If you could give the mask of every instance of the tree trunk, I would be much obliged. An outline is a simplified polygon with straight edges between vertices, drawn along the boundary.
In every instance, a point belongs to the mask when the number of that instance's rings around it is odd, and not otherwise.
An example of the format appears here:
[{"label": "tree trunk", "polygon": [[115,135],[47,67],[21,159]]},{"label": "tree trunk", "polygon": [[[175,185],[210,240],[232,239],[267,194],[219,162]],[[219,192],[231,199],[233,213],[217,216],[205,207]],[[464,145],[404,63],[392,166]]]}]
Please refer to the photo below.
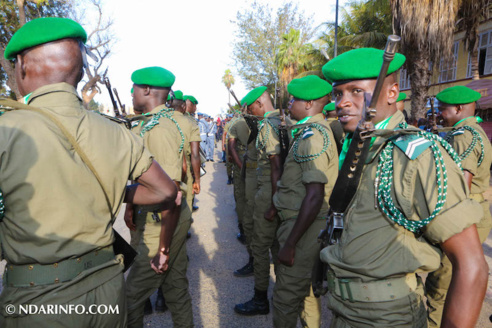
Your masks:
[{"label": "tree trunk", "polygon": [[16,0],[17,4],[17,5],[19,8],[19,22],[22,27],[26,22],[26,19],[24,5],[24,0]]},{"label": "tree trunk", "polygon": [[5,59],[4,56],[4,48],[0,46],[0,64],[5,71],[7,75],[7,79],[6,84],[15,95],[17,100],[22,98],[22,97],[17,86],[16,80],[15,77],[15,69],[11,63],[11,62]]},{"label": "tree trunk", "polygon": [[82,92],[82,96],[84,107],[88,108],[87,107],[90,102],[95,96],[98,92],[96,88],[93,88],[91,92],[83,91]]},{"label": "tree trunk", "polygon": [[411,98],[411,119],[414,120],[425,117],[426,110],[425,107],[427,99],[430,79],[431,75],[431,71],[429,71],[430,55],[426,46],[424,49],[407,52],[407,63],[409,63],[407,69],[410,76],[410,80],[412,93]]},{"label": "tree trunk", "polygon": [[476,48],[474,52],[470,54],[471,56],[471,66],[472,80],[479,80],[480,78],[479,74],[478,59],[478,51]]}]

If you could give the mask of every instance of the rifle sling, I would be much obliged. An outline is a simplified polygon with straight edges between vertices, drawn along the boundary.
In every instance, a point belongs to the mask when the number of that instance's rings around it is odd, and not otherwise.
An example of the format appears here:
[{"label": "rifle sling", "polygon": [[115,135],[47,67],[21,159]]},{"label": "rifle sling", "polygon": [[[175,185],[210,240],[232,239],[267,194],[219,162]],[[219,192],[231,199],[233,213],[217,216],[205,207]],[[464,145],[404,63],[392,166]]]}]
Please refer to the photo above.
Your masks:
[{"label": "rifle sling", "polygon": [[369,152],[371,138],[361,139],[360,134],[360,130],[357,128],[355,132],[345,159],[334,186],[329,202],[331,211],[338,213],[344,213],[350,203],[356,192],[362,175],[362,171]]}]

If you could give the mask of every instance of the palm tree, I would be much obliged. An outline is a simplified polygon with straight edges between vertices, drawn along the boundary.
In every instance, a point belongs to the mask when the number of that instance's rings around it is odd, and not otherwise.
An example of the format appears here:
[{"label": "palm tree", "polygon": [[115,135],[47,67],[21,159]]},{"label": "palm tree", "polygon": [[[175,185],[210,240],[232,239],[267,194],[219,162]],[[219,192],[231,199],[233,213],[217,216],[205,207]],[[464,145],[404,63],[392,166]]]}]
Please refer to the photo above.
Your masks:
[{"label": "palm tree", "polygon": [[235,80],[230,69],[226,69],[225,72],[224,76],[222,77],[222,81],[226,87],[229,92],[229,105],[230,103],[230,88],[235,84]]},{"label": "palm tree", "polygon": [[430,62],[439,63],[441,59],[448,60],[451,56],[455,23],[458,6],[458,0],[390,0],[393,14],[393,27],[396,33],[401,35],[401,52],[407,57],[406,66],[410,79],[412,93],[411,118],[415,119],[424,115],[426,99],[429,87],[429,83],[432,72]]},{"label": "palm tree", "polygon": [[478,59],[478,44],[479,40],[478,35],[478,28],[481,20],[488,18],[488,16],[491,4],[491,0],[462,0],[458,13],[458,20],[457,25],[459,30],[464,29],[465,31],[464,43],[467,50],[468,50],[471,57],[471,62],[472,80],[479,80]]}]

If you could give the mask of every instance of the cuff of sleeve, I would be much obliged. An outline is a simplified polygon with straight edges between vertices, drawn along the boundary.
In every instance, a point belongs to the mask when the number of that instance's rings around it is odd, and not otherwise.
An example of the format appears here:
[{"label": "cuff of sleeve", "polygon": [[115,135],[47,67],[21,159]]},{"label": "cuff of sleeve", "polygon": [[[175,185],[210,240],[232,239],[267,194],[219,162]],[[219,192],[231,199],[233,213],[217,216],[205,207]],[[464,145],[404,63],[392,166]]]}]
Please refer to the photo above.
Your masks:
[{"label": "cuff of sleeve", "polygon": [[328,183],[328,179],[326,175],[323,171],[319,170],[310,170],[308,171],[303,171],[302,176],[302,183],[306,184],[313,183],[320,183],[324,184]]},{"label": "cuff of sleeve", "polygon": [[432,243],[441,244],[451,237],[461,232],[472,225],[478,223],[483,216],[483,210],[479,203],[470,199],[465,199],[463,201],[448,209],[444,212],[440,214],[428,224],[425,231],[425,235]]}]

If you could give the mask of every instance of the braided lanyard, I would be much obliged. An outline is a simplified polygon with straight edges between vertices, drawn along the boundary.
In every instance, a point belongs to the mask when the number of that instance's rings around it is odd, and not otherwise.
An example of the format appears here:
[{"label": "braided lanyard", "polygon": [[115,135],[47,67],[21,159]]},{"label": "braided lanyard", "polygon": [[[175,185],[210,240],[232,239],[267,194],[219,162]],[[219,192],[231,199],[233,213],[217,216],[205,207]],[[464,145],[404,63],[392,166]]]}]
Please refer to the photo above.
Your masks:
[{"label": "braided lanyard", "polygon": [[[469,126],[464,126],[460,128],[459,128],[453,131],[466,130],[472,133],[473,138],[471,143],[469,147],[460,155],[459,156],[460,162],[461,162],[467,158],[471,153],[475,147],[477,143],[477,141],[479,141],[481,146],[481,154],[477,164],[478,168],[481,164],[484,158],[484,147],[483,140],[480,134],[473,128]],[[446,137],[445,141],[450,142],[453,133],[449,133]]]},{"label": "braided lanyard", "polygon": [[[326,128],[321,125],[317,123],[312,123],[302,129],[297,135],[294,141],[291,149],[293,150],[293,156],[294,160],[298,163],[302,163],[312,161],[316,159],[322,155],[328,148],[330,144],[330,140],[328,132]],[[323,147],[321,151],[315,154],[307,155],[299,155],[298,152],[299,142],[301,139],[301,137],[308,128],[313,128],[317,130],[322,134],[323,138]]]},{"label": "braided lanyard", "polygon": [[176,126],[181,136],[181,143],[179,149],[179,153],[181,153],[184,146],[185,139],[184,134],[178,123],[172,116],[174,114],[174,110],[169,108],[164,108],[157,113],[153,114],[151,119],[144,125],[140,134],[141,137],[144,137],[145,133],[151,130],[157,125],[159,124],[159,120],[162,118],[166,118],[172,121]]},{"label": "braided lanyard", "polygon": [[[377,203],[386,216],[394,222],[412,232],[418,232],[435,218],[441,211],[446,201],[447,195],[447,179],[448,181],[447,171],[441,151],[438,146],[438,142],[441,145],[461,169],[459,156],[449,143],[436,135],[425,131],[418,131],[417,135],[431,141],[431,149],[435,160],[438,192],[437,202],[436,207],[429,217],[420,221],[414,221],[408,220],[405,216],[395,205],[391,195],[391,191],[393,183],[394,163],[392,153],[393,155],[394,143],[389,141],[382,151],[380,156],[376,174]],[[407,123],[400,123],[399,129],[407,129]]]},{"label": "braided lanyard", "polygon": [[[265,118],[265,119],[259,122],[258,135],[257,139],[256,140],[256,146],[257,150],[262,150],[266,148],[266,145],[269,139],[270,134],[272,129],[273,129],[276,134],[279,135],[279,129],[267,118]],[[266,126],[265,134],[265,138],[261,139],[261,132]],[[266,120],[267,124],[264,123]]]}]

